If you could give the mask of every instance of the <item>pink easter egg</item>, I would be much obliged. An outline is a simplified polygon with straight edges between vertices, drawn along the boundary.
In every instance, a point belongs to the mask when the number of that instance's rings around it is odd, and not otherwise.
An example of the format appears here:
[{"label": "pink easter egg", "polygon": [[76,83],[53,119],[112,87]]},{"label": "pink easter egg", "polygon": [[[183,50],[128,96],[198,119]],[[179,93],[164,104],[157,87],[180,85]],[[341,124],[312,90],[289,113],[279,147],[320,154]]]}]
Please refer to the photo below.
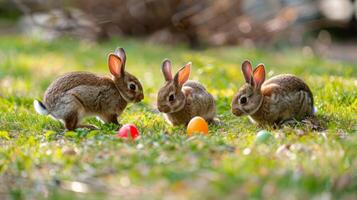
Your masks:
[{"label": "pink easter egg", "polygon": [[122,126],[119,130],[117,134],[117,137],[122,138],[130,138],[135,139],[139,136],[139,132],[137,128],[134,124],[126,124]]}]

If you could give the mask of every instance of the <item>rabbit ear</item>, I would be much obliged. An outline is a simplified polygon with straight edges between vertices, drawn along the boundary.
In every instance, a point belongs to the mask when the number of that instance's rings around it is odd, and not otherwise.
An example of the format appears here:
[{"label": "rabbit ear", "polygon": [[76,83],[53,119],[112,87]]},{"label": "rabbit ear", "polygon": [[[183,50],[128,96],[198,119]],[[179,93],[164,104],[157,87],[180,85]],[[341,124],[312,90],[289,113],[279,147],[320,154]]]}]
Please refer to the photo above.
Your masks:
[{"label": "rabbit ear", "polygon": [[192,87],[184,86],[182,88],[182,92],[184,93],[186,97],[192,94],[193,88]]},{"label": "rabbit ear", "polygon": [[253,84],[253,76],[251,62],[248,60],[247,60],[243,62],[242,65],[242,70],[246,83],[251,84]]},{"label": "rabbit ear", "polygon": [[122,48],[118,48],[120,47],[116,48],[115,52],[113,53],[116,55],[122,60],[123,64],[123,69],[124,71],[126,60],[126,54],[124,49]]},{"label": "rabbit ear", "polygon": [[260,88],[263,83],[264,83],[265,79],[265,69],[264,64],[259,64],[255,69],[253,73],[254,80],[254,84],[256,88]]},{"label": "rabbit ear", "polygon": [[174,78],[172,78],[172,74],[171,69],[172,69],[171,65],[171,61],[167,59],[165,59],[162,64],[162,72],[166,81],[170,81]]},{"label": "rabbit ear", "polygon": [[112,75],[116,77],[120,77],[124,75],[124,64],[122,60],[115,54],[109,54],[108,59],[108,63],[109,69]]},{"label": "rabbit ear", "polygon": [[189,79],[191,66],[193,64],[190,62],[188,63],[177,72],[174,78],[175,83],[180,86],[181,86]]}]

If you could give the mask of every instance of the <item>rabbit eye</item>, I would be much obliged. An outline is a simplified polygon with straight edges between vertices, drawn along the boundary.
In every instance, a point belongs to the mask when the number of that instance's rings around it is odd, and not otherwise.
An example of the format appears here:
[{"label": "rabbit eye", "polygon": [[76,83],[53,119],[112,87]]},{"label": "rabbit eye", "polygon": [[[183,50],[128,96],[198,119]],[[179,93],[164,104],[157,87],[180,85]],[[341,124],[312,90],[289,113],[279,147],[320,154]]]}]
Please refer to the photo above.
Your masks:
[{"label": "rabbit eye", "polygon": [[133,83],[129,83],[128,87],[130,88],[128,89],[135,91],[136,89],[136,85]]},{"label": "rabbit eye", "polygon": [[169,97],[169,100],[170,102],[174,101],[174,95],[172,93]]},{"label": "rabbit eye", "polygon": [[244,104],[247,103],[247,97],[244,96],[240,98],[240,104]]}]

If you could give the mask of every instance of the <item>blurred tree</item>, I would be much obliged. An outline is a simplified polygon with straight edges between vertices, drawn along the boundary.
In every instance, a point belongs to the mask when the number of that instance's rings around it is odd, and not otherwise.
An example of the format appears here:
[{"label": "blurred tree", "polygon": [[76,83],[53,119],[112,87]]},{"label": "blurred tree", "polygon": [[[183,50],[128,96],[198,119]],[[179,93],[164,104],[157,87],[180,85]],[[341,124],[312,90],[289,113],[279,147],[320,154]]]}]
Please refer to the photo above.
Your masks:
[{"label": "blurred tree", "polygon": [[[184,41],[188,42],[192,48],[198,48],[201,44],[218,45],[236,44],[253,45],[270,45],[284,39],[293,43],[301,43],[304,34],[309,31],[334,26],[347,26],[355,10],[351,0],[321,0],[317,1],[311,0],[108,0],[104,1],[94,0],[12,0],[36,25],[50,29],[54,29],[58,35],[62,32],[79,36],[88,35],[88,38],[103,40],[119,35],[148,36],[150,40],[155,42],[172,43]],[[344,17],[344,20],[336,20],[336,17]],[[51,16],[43,15],[44,11]]]},{"label": "blurred tree", "polygon": [[16,6],[16,5],[11,2],[12,1],[4,0],[0,0],[0,18],[4,19],[8,19],[13,20],[17,19],[21,16],[21,12],[20,11]]}]

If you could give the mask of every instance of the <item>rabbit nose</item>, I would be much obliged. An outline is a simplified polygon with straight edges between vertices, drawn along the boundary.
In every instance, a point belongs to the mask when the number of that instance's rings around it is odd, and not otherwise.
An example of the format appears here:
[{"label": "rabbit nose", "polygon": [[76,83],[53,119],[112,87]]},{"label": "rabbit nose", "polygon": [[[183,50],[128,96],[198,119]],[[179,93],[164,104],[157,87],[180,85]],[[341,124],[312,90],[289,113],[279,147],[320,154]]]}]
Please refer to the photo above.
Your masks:
[{"label": "rabbit nose", "polygon": [[239,116],[243,115],[243,112],[237,107],[233,107],[232,106],[231,111],[234,115]]},{"label": "rabbit nose", "polygon": [[168,106],[164,105],[160,106],[158,106],[158,110],[161,112],[165,113],[169,112],[170,108]]},{"label": "rabbit nose", "polygon": [[139,94],[138,98],[139,100],[143,100],[144,98],[144,94]]}]

